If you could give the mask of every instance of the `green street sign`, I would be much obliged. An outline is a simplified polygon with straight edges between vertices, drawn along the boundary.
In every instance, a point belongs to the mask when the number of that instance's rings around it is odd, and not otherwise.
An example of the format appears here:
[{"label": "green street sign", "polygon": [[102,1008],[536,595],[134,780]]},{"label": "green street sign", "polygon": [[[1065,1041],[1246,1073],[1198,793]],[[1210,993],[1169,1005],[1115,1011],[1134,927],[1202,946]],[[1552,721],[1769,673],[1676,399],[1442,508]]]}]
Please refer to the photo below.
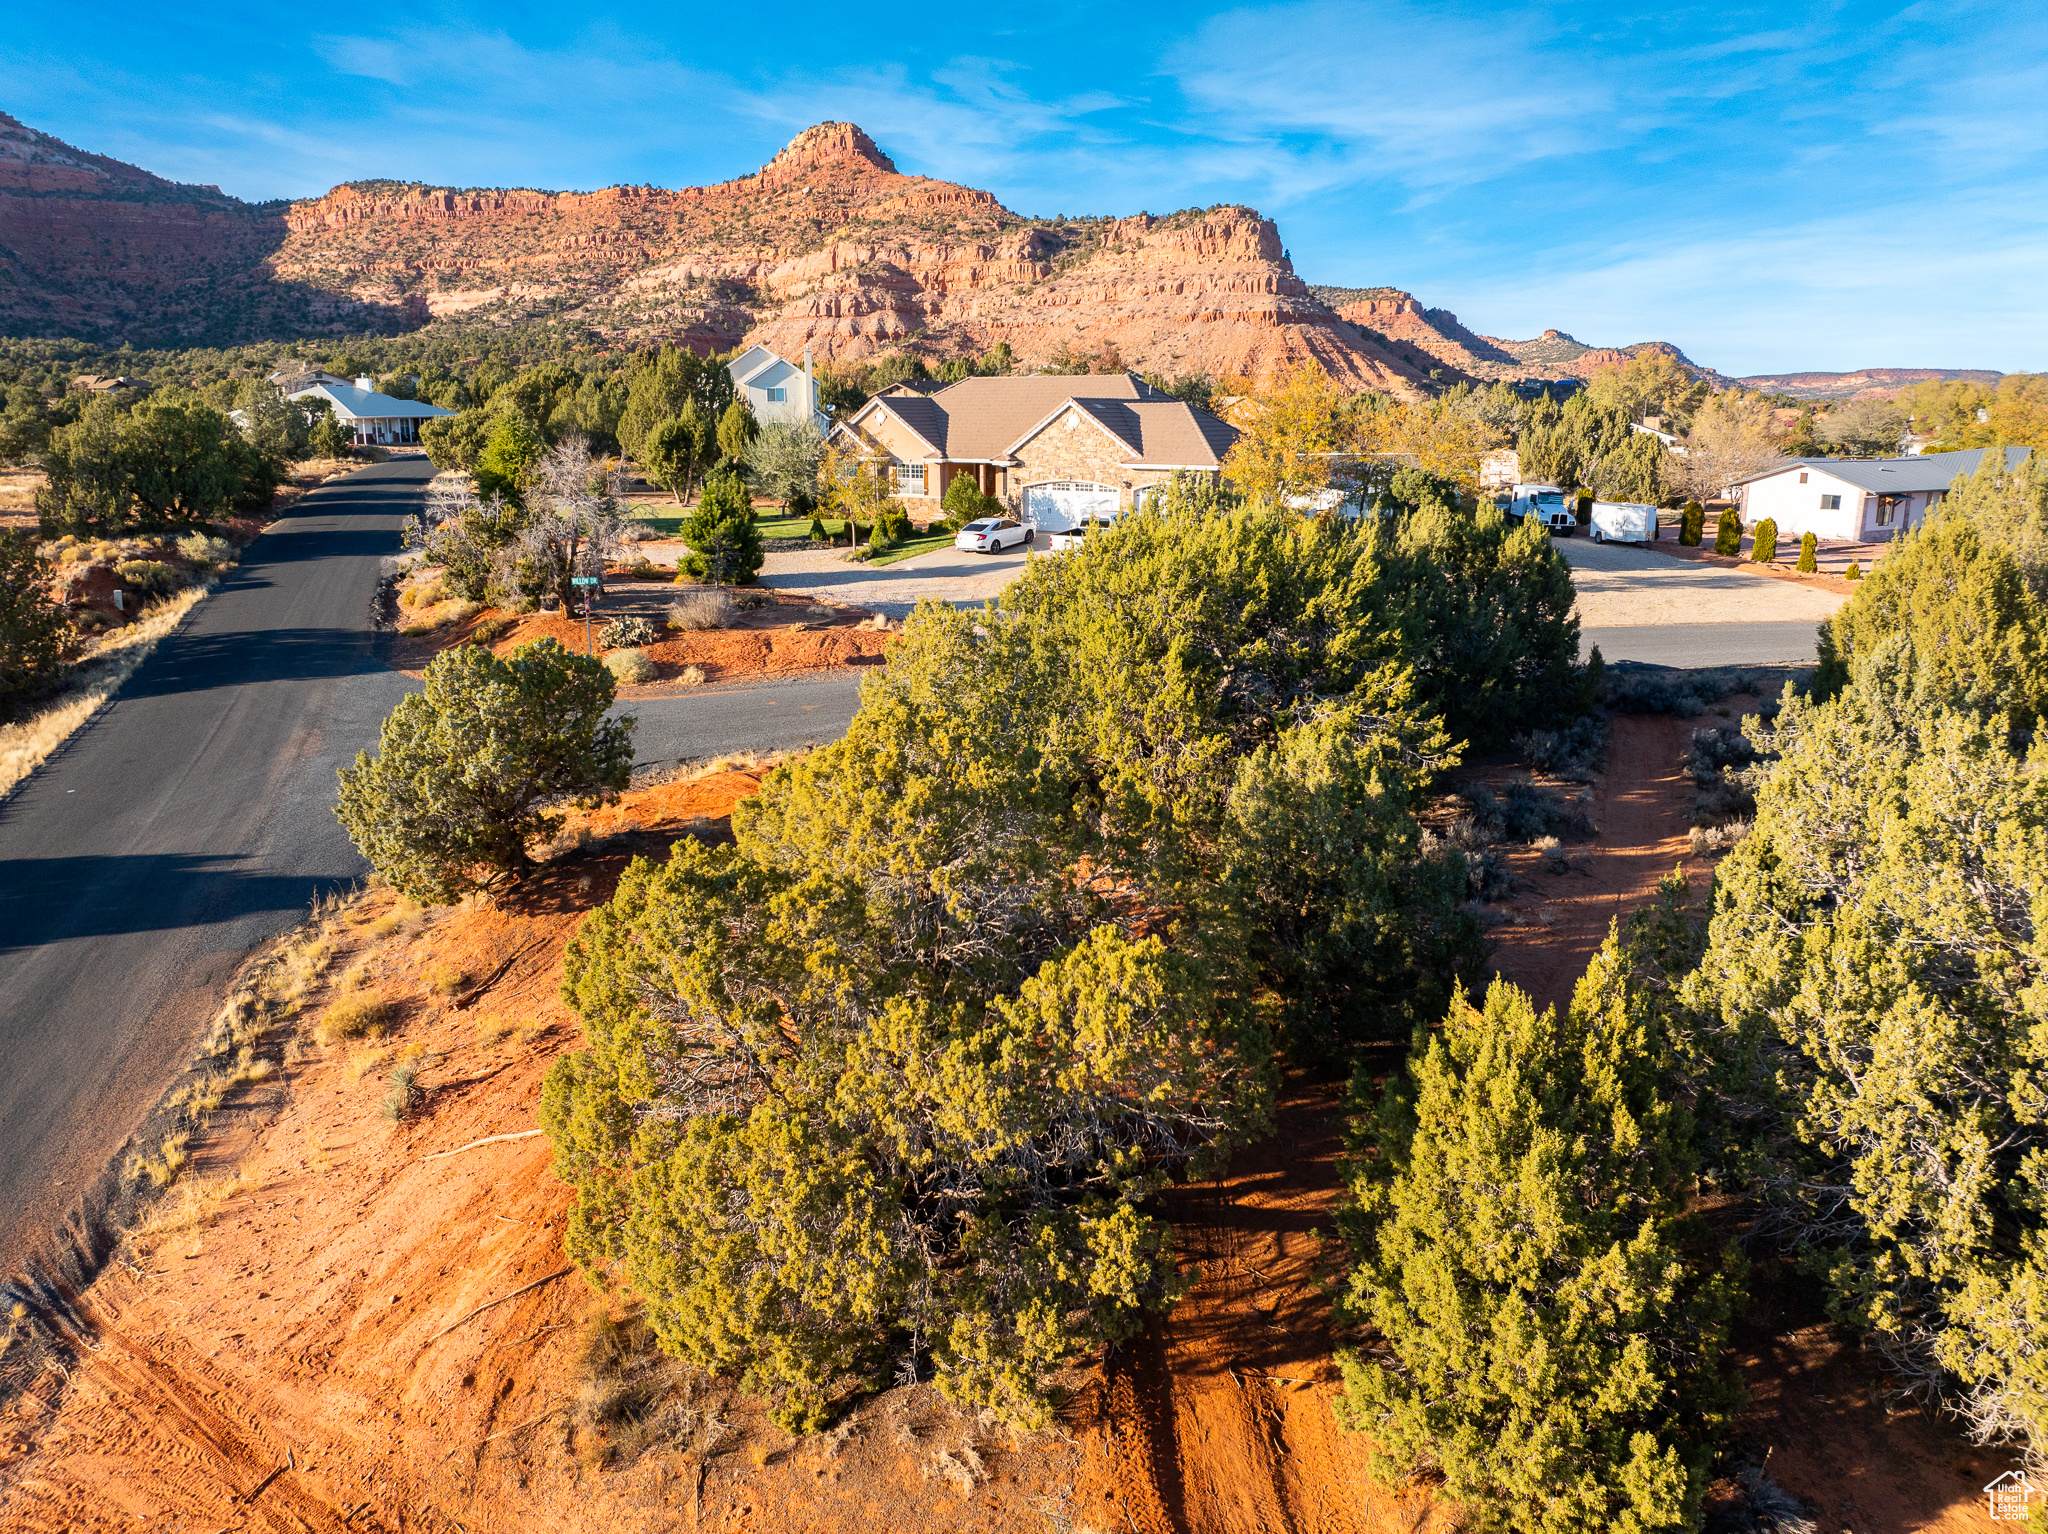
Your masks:
[{"label": "green street sign", "polygon": [[600,578],[595,576],[572,576],[571,584],[580,587],[588,587],[600,585]]}]

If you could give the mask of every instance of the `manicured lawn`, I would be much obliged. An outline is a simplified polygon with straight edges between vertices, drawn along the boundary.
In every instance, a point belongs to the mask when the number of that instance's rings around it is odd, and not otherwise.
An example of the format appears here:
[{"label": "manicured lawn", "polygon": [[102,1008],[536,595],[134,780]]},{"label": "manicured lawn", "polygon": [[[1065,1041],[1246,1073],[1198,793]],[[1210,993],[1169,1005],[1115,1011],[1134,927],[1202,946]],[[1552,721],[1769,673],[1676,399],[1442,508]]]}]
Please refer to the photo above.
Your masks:
[{"label": "manicured lawn", "polygon": [[955,536],[952,532],[914,538],[872,558],[865,562],[873,566],[892,564],[940,549],[951,547]]}]

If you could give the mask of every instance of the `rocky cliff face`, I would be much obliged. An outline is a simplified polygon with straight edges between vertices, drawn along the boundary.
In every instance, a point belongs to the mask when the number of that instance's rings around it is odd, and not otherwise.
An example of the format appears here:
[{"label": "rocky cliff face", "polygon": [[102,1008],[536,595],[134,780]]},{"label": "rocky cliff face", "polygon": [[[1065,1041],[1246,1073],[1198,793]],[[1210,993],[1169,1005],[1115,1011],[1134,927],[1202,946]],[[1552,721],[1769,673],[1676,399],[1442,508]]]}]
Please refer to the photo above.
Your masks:
[{"label": "rocky cliff face", "polygon": [[615,188],[589,195],[345,187],[291,209],[273,267],[281,277],[428,319],[485,313],[510,319],[554,312],[622,342],[672,338],[720,348],[759,340],[794,358],[808,346],[821,361],[907,348],[941,356],[985,351],[1004,341],[1027,363],[1078,354],[1154,371],[1265,374],[1313,359],[1352,385],[1413,391],[1421,376],[1320,303],[1290,268],[1272,222],[1244,207],[1173,216],[1036,224],[1017,217],[986,192],[902,173],[859,127],[833,123],[807,130],[758,173],[714,186],[674,190]]},{"label": "rocky cliff face", "polygon": [[1032,223],[982,191],[903,173],[858,126],[826,122],[804,132],[756,174],[697,188],[615,187],[587,194],[359,182],[302,203],[257,207],[82,151],[0,118],[0,321],[12,333],[70,334],[169,345],[465,322],[519,323],[546,316],[621,343],[679,340],[705,349],[761,339],[785,354],[845,359],[903,347],[940,357],[1007,344],[1027,364],[1076,355],[1160,372],[1264,375],[1312,359],[1350,384],[1414,393],[1422,375],[1319,301],[1291,269],[1273,223],[1247,207],[1171,216]]},{"label": "rocky cliff face", "polygon": [[352,300],[279,282],[264,263],[286,236],[282,206],[254,207],[211,188],[176,184],[111,158],[77,150],[0,112],[0,329],[17,334],[57,334],[177,346],[237,334],[296,334],[347,316],[361,329],[366,319]]}]

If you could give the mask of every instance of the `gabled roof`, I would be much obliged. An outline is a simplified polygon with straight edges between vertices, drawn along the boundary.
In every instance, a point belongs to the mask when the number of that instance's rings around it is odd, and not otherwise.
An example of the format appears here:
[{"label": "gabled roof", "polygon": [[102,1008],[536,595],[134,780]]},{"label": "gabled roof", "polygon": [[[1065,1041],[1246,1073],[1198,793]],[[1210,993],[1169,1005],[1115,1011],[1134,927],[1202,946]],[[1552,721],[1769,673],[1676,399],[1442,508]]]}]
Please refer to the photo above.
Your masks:
[{"label": "gabled roof", "polygon": [[1101,375],[1048,375],[977,377],[959,380],[930,397],[942,410],[949,421],[945,451],[954,460],[990,461],[1008,456],[1013,445],[1026,438],[1071,399],[1111,399],[1138,400],[1151,397],[1151,390],[1129,372]]},{"label": "gabled roof", "polygon": [[778,355],[763,345],[755,343],[727,364],[728,371],[735,384],[743,384],[746,380],[773,363],[781,361]]},{"label": "gabled roof", "polygon": [[961,462],[1011,462],[1019,449],[1067,411],[1074,408],[1120,445],[1134,467],[1217,468],[1238,433],[1212,414],[1159,395],[1127,372],[1107,375],[972,378],[953,383],[926,397],[912,388],[893,388],[879,393],[837,429],[850,430],[875,413],[888,413],[928,447],[930,458]]},{"label": "gabled roof", "polygon": [[[1881,495],[1896,495],[1948,489],[1956,476],[1975,473],[1988,449],[1970,449],[1943,453],[1870,460],[1819,458],[1795,458],[1733,483],[1745,484],[1795,469],[1818,471],[1863,490]],[[2005,467],[2010,472],[2025,460],[2031,450],[2025,446],[2005,448]]]},{"label": "gabled roof", "polygon": [[1074,403],[1128,446],[1133,454],[1132,466],[1187,468],[1218,468],[1239,433],[1214,415],[1177,400],[1149,400],[1134,402],[1098,399],[1076,399]]},{"label": "gabled roof", "polygon": [[286,397],[296,399],[318,394],[329,399],[338,414],[353,419],[421,419],[453,415],[453,411],[423,401],[405,400],[348,385],[321,384],[293,392]]}]

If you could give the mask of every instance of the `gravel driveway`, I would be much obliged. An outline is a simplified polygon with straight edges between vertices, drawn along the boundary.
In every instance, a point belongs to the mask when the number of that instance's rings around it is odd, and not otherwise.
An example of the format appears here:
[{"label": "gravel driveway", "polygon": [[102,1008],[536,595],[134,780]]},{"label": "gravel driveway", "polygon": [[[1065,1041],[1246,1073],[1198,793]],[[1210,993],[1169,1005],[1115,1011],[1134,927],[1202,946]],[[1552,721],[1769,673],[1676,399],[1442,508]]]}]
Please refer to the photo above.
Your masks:
[{"label": "gravel driveway", "polygon": [[1021,572],[1030,553],[1022,548],[991,556],[944,549],[878,568],[845,560],[845,550],[794,550],[766,555],[759,580],[761,585],[868,610],[901,620],[927,595],[956,605],[976,607],[993,597]]}]

